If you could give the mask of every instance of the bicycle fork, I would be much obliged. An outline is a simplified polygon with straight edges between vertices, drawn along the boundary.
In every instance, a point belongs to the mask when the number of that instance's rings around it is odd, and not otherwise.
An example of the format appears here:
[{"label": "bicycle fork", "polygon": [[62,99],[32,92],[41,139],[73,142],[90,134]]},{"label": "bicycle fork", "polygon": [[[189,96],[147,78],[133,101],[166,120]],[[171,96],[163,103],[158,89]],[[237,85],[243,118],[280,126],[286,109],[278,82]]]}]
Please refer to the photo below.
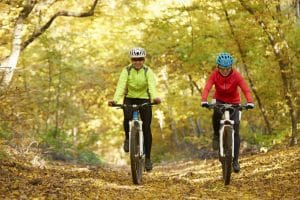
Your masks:
[{"label": "bicycle fork", "polygon": [[138,127],[139,135],[139,154],[135,156],[138,156],[143,157],[144,155],[144,140],[142,128],[142,123],[144,122],[137,120],[133,120],[129,122],[129,128],[130,126],[129,135],[129,148],[131,145],[131,140],[132,128],[133,126],[137,126]]},{"label": "bicycle fork", "polygon": [[224,135],[224,131],[225,127],[231,127],[232,129],[231,133],[232,143],[232,159],[234,156],[234,130],[233,126],[234,124],[234,120],[230,120],[230,114],[228,110],[227,109],[224,113],[224,119],[220,121],[221,127],[219,133],[220,134],[219,139],[219,143],[220,155],[221,157],[225,157],[224,150],[223,141]]},{"label": "bicycle fork", "polygon": [[142,121],[138,121],[139,123],[139,145],[140,143],[139,147],[140,149],[139,153],[140,157],[143,157],[144,155],[144,140],[142,128],[142,123],[143,123]]}]

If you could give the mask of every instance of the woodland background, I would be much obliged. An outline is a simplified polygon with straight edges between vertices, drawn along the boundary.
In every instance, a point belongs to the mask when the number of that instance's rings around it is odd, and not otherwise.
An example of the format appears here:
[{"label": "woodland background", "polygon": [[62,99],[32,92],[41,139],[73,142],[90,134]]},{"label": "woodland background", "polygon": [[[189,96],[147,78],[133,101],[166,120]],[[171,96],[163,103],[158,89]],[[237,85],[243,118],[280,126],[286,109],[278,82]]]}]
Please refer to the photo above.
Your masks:
[{"label": "woodland background", "polygon": [[123,164],[127,162],[127,156],[122,151],[122,144],[124,136],[122,128],[122,111],[107,107],[107,100],[112,98],[121,69],[129,63],[128,52],[134,46],[144,47],[147,51],[147,63],[157,74],[159,93],[163,100],[162,104],[154,107],[153,128],[153,150],[152,156],[155,163],[186,158],[208,158],[210,153],[212,133],[211,120],[212,113],[200,107],[200,96],[206,79],[215,66],[215,58],[218,53],[224,51],[230,52],[235,57],[235,68],[239,70],[246,79],[252,91],[256,106],[254,110],[243,112],[241,125],[242,151],[265,151],[278,146],[291,146],[299,144],[299,107],[300,47],[300,0],[251,0],[193,0],[139,1],[91,0],[85,1],[67,0],[0,0],[0,57],[1,67],[0,122],[0,158],[8,155],[6,149],[11,148],[19,155],[25,154],[34,149],[46,158],[92,164],[108,163]]}]

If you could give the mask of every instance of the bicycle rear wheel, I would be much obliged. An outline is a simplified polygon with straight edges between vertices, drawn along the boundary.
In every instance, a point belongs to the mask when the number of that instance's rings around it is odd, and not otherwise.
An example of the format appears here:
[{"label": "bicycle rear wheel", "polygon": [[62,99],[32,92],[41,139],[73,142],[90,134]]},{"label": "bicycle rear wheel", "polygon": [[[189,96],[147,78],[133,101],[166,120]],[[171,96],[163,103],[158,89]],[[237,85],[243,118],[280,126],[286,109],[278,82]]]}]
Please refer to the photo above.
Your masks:
[{"label": "bicycle rear wheel", "polygon": [[136,124],[132,127],[131,131],[130,146],[130,154],[131,166],[131,170],[133,182],[135,184],[141,184],[142,182],[143,164],[143,159],[139,154],[139,150],[140,146],[139,141],[139,125]]},{"label": "bicycle rear wheel", "polygon": [[224,134],[223,141],[225,157],[222,160],[222,167],[224,184],[226,185],[230,184],[231,175],[232,169],[232,132],[232,127],[228,126],[227,126],[225,127],[224,128]]}]

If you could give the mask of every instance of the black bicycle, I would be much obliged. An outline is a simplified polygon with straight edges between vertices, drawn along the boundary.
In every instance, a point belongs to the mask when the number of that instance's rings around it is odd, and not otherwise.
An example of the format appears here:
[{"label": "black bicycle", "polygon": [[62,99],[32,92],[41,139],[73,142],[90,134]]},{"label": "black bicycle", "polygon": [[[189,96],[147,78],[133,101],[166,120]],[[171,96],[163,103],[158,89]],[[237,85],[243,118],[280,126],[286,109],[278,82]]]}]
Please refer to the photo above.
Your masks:
[{"label": "black bicycle", "polygon": [[221,162],[222,166],[222,171],[224,183],[226,185],[230,184],[231,175],[232,171],[232,163],[234,156],[234,120],[230,120],[230,113],[234,113],[238,110],[240,111],[248,108],[246,104],[242,105],[226,104],[209,104],[209,109],[215,108],[222,112],[223,113],[223,117],[220,121],[221,126],[220,127],[219,134],[220,132],[219,139],[219,161]]},{"label": "black bicycle", "polygon": [[118,107],[122,109],[131,109],[133,112],[133,118],[129,123],[129,147],[131,166],[131,172],[134,185],[135,184],[141,184],[142,182],[142,176],[144,168],[145,159],[144,146],[144,140],[142,126],[142,121],[140,120],[139,113],[139,109],[143,107],[155,105],[157,103],[144,103],[140,105],[113,104],[112,107]]}]

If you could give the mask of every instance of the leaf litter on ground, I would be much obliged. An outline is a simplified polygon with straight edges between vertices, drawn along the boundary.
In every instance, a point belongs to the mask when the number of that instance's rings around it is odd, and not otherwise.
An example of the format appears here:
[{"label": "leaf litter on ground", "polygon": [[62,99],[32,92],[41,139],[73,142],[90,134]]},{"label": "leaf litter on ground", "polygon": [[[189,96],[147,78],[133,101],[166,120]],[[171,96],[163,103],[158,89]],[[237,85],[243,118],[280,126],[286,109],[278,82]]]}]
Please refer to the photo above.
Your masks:
[{"label": "leaf litter on ground", "polygon": [[294,147],[290,148],[282,149],[251,155],[245,155],[240,158],[241,172],[238,174],[232,174],[232,180],[230,186],[224,186],[221,175],[221,168],[220,164],[216,159],[206,160],[196,160],[156,165],[151,173],[144,173],[143,180],[143,184],[138,186],[132,183],[129,166],[120,166],[106,165],[95,167],[88,167],[63,163],[51,162],[43,163],[43,167],[32,166],[33,164],[21,156],[15,156],[12,158],[3,158],[0,162],[0,199],[120,199],[124,200],[135,199],[300,199],[300,147]]}]

